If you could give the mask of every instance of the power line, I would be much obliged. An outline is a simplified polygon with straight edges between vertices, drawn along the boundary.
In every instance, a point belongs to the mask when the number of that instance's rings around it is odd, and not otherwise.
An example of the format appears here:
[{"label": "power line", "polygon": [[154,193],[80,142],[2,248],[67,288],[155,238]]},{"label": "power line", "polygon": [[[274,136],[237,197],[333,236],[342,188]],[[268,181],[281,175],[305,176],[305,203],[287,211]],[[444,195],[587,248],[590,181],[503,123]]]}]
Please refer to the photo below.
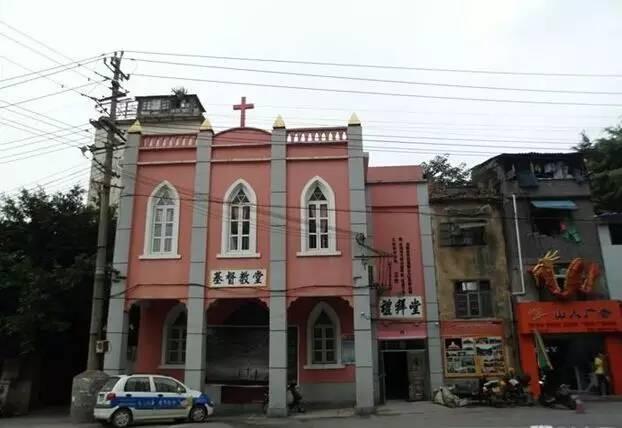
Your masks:
[{"label": "power line", "polygon": [[135,73],[134,76],[162,79],[170,79],[231,85],[263,87],[319,92],[346,93],[365,95],[392,96],[396,97],[415,98],[445,100],[470,101],[502,103],[532,104],[539,105],[557,105],[578,106],[601,107],[622,107],[622,104],[608,103],[568,102],[558,101],[545,101],[523,100],[467,97],[458,97],[402,93],[362,90],[330,88],[323,88],[293,85],[285,85],[250,82],[195,78],[176,76],[167,76],[147,74]]},{"label": "power line", "polygon": [[261,58],[222,56],[193,54],[169,52],[161,52],[133,50],[129,50],[125,52],[132,53],[162,56],[187,57],[226,60],[278,63],[310,65],[343,67],[366,68],[397,70],[424,71],[441,72],[504,75],[529,76],[573,77],[621,78],[622,74],[588,73],[558,73],[536,72],[525,72],[469,69],[445,68],[403,66],[372,64],[343,63],[333,62],[292,60]]},{"label": "power line", "polygon": [[72,70],[81,67],[85,64],[91,63],[99,60],[95,59],[90,61],[89,61],[66,68],[54,71],[47,73],[35,73],[39,76],[16,82],[12,83],[4,85],[5,86],[0,86],[0,90],[21,85],[42,78],[46,78],[50,76]]},{"label": "power line", "polygon": [[[3,21],[0,21],[0,24],[4,25],[12,30],[17,33],[57,54],[66,59],[73,60],[55,49],[38,40],[33,37],[14,27]],[[0,35],[10,39],[16,43],[32,51],[37,53],[42,56],[57,64],[60,64],[60,62],[53,58],[33,48],[19,42],[14,39],[9,37],[4,34],[0,33]],[[88,76],[86,76],[79,72],[75,72],[86,79],[91,80]]]},{"label": "power line", "polygon": [[378,83],[404,84],[406,85],[469,89],[488,90],[543,93],[577,94],[600,95],[622,95],[622,92],[554,89],[519,88],[511,87],[485,86],[455,84],[432,82],[426,82],[405,80],[383,79],[354,76],[332,75],[322,74],[259,69],[213,65],[178,62],[167,61],[151,60],[141,58],[127,58],[131,60],[149,63],[162,64],[223,70],[282,75],[333,79],[344,80],[362,81]]},{"label": "power line", "polygon": [[8,107],[15,106],[22,104],[57,95],[85,87],[91,86],[102,83],[104,81],[95,81],[89,83],[73,87],[60,91],[39,96],[10,103],[4,106],[0,106],[0,110]]},{"label": "power line", "polygon": [[[87,61],[96,60],[102,57],[100,56],[94,56],[96,57],[91,57],[79,60],[69,62],[69,63],[62,64],[52,67],[40,70],[31,71],[31,72],[19,75],[17,75],[2,79],[0,79],[0,82],[3,82],[12,80],[17,79],[48,72],[59,68],[63,68],[74,65],[83,65]],[[2,56],[0,57],[10,61],[6,56]],[[20,67],[25,68],[24,67],[16,63],[13,63]]]}]

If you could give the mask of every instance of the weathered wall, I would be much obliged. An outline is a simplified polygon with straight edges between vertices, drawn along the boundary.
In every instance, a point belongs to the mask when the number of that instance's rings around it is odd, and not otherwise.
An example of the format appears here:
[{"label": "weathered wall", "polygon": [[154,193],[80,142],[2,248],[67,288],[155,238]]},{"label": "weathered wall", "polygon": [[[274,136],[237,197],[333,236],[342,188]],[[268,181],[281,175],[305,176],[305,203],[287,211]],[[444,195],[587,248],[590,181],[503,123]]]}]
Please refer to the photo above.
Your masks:
[{"label": "weathered wall", "polygon": [[[481,334],[503,335],[505,360],[507,367],[515,366],[515,342],[511,306],[511,301],[503,225],[503,215],[495,200],[487,199],[476,200],[453,197],[440,200],[433,195],[430,202],[434,213],[432,224],[436,269],[439,312],[443,335],[454,336],[475,337]],[[481,318],[465,320],[456,318],[454,293],[456,280],[488,280],[491,288],[494,315],[490,318]],[[439,241],[439,224],[459,220],[466,221],[471,220],[486,221],[484,240],[486,245],[460,246],[441,246]],[[476,211],[483,213],[476,216],[464,216],[460,214],[472,214]]]}]

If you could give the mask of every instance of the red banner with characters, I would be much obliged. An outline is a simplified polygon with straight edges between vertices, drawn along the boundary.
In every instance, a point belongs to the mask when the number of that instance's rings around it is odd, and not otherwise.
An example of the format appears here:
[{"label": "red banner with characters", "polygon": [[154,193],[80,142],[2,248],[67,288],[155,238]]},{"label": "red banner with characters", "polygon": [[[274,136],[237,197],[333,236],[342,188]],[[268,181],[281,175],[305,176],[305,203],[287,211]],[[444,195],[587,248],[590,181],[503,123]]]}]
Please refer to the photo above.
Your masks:
[{"label": "red banner with characters", "polygon": [[591,301],[579,301],[529,302],[517,304],[518,329],[520,334],[530,334],[536,330],[542,333],[579,333],[602,332],[617,332],[622,331],[622,314],[620,302],[611,300],[595,300]]}]

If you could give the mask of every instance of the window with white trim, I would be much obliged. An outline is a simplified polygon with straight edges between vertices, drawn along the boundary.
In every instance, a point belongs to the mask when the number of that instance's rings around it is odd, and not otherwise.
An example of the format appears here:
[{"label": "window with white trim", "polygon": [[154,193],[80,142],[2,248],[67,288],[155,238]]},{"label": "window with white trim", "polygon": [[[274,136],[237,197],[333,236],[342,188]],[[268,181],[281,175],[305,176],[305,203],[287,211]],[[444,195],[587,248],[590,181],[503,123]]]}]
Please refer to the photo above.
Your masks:
[{"label": "window with white trim", "polygon": [[169,317],[166,327],[164,358],[164,363],[167,365],[183,365],[185,362],[186,346],[187,324],[187,316],[185,310],[177,310],[173,309],[173,316]]},{"label": "window with white trim", "polygon": [[313,327],[313,336],[312,359],[312,364],[336,364],[336,346],[335,327],[331,320],[323,310],[317,318]]},{"label": "window with white trim", "polygon": [[155,189],[150,198],[148,207],[145,243],[145,249],[144,254],[147,256],[177,256],[177,248],[179,224],[179,199],[176,191],[169,183],[164,182]]},{"label": "window with white trim", "polygon": [[308,229],[307,238],[308,239],[307,248],[311,250],[324,249],[329,249],[328,224],[329,220],[328,215],[328,204],[327,199],[318,185],[316,185],[312,193],[307,206],[308,213],[307,224]]},{"label": "window with white trim", "polygon": [[232,252],[239,251],[249,251],[250,247],[250,202],[244,188],[240,188],[236,193],[231,202],[229,209],[230,213],[229,224],[229,244],[228,251]]},{"label": "window with white trim", "polygon": [[316,305],[310,314],[308,319],[307,332],[307,346],[308,352],[307,359],[309,366],[337,366],[341,364],[340,322],[337,314],[330,305],[323,302]]},{"label": "window with white trim", "polygon": [[319,177],[316,177],[309,181],[303,190],[301,197],[301,253],[316,254],[332,254],[337,253],[336,244],[336,231],[335,198],[332,190],[328,183]]},{"label": "window with white trim", "polygon": [[225,195],[223,207],[223,218],[221,252],[220,257],[240,257],[259,256],[256,253],[256,197],[252,187],[245,181],[240,179],[231,185]]}]

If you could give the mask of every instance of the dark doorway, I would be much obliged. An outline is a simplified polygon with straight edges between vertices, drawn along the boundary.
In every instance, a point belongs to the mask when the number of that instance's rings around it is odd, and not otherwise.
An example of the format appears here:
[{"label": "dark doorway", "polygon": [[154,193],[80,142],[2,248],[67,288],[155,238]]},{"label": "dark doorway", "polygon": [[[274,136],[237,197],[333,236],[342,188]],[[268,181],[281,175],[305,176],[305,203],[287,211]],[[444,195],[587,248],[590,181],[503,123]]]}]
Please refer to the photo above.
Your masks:
[{"label": "dark doorway", "polygon": [[394,399],[407,400],[409,397],[409,384],[407,368],[407,353],[402,351],[385,351],[383,354],[385,378],[386,399]]},{"label": "dark doorway", "polygon": [[576,391],[587,392],[590,385],[590,377],[594,358],[598,352],[604,351],[604,341],[603,336],[596,334],[570,334],[564,335],[560,334],[558,335],[547,335],[543,337],[544,343],[548,353],[549,357],[554,368],[553,377],[556,383],[564,383],[569,385],[571,389]]}]

